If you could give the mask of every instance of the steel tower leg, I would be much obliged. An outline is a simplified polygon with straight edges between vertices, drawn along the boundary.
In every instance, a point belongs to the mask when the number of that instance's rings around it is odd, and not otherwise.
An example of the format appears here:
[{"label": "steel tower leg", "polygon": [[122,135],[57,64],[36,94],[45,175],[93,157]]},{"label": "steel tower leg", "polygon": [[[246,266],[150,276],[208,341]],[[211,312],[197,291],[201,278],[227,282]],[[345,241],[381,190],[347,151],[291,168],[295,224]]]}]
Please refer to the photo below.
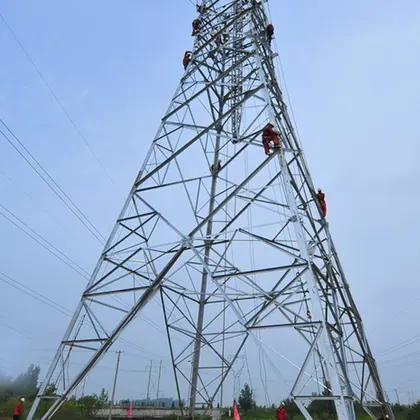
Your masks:
[{"label": "steel tower leg", "polygon": [[[190,392],[189,417],[194,418],[197,391],[198,375],[200,367],[200,357],[202,342],[203,342],[202,337],[204,318],[204,314],[207,296],[207,292],[208,274],[206,270],[203,270],[202,275],[199,308],[198,315],[196,336],[195,340],[192,367],[192,375]],[[211,188],[209,206],[209,215],[214,214],[217,181],[219,176],[215,172],[212,176]],[[219,159],[219,155],[218,151],[220,147],[220,131],[219,129],[216,137],[215,150],[213,164],[216,168]],[[204,260],[206,265],[208,265],[210,260],[210,254],[212,249],[211,240],[205,240],[205,251]],[[207,239],[213,234],[213,217],[210,217],[207,223],[206,234]],[[219,115],[223,114],[223,100],[221,100],[219,112]]]}]

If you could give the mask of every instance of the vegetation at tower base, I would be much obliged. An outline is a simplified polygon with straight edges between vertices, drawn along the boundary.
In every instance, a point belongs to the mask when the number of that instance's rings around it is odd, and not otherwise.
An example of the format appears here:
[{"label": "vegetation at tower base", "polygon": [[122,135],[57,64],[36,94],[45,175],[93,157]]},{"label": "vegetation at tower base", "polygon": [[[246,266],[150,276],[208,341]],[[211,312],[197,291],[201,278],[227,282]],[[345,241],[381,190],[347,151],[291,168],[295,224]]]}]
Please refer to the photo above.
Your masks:
[{"label": "vegetation at tower base", "polygon": [[253,392],[249,385],[245,384],[243,389],[240,392],[240,394],[238,398],[239,407],[244,410],[245,414],[251,409],[255,407],[255,401],[253,397]]},{"label": "vegetation at tower base", "polygon": [[[18,399],[23,396],[26,400],[24,407],[24,415],[28,412],[38,389],[38,381],[40,373],[40,366],[30,365],[26,371],[13,378],[8,377],[0,373],[0,420],[10,419]],[[100,418],[99,409],[109,407],[108,392],[103,388],[99,394],[84,395],[79,397],[73,396],[62,405],[56,417],[63,420],[84,420]],[[242,420],[273,420],[278,406],[282,400],[279,396],[279,401],[269,407],[256,405],[252,388],[246,383],[237,399]],[[170,398],[160,398],[156,400],[135,399],[133,405],[137,408],[160,407],[169,410],[174,410],[173,414],[166,416],[168,420],[174,420],[178,418],[176,409],[178,405],[177,400]],[[335,420],[335,415],[330,401],[315,400],[307,407],[314,420]],[[392,407],[397,420],[420,420],[420,415],[420,400],[410,405],[397,404]],[[284,400],[289,420],[304,420],[297,407],[291,399]],[[370,419],[359,405],[355,405],[357,420],[366,420]],[[40,414],[46,412],[53,401],[43,400],[38,410]],[[56,396],[56,387],[51,383],[47,388],[45,394],[51,397]],[[130,398],[123,398],[118,402],[118,406],[128,409]],[[222,412],[222,420],[227,420],[230,407],[223,407]],[[134,414],[133,419],[137,418]]]},{"label": "vegetation at tower base", "polygon": [[[272,420],[276,418],[276,410],[280,402],[269,407],[263,406],[256,406],[246,413],[240,407],[241,420]],[[398,404],[392,405],[392,407],[396,420],[420,420],[420,400],[415,403],[410,405],[404,405]],[[314,401],[307,407],[314,420],[336,420],[336,416],[327,405],[328,401]],[[293,400],[289,399],[284,400],[288,418],[288,420],[305,420],[303,415],[299,411]],[[371,420],[371,417],[367,415],[365,411],[357,404],[355,404],[356,420]],[[225,420],[229,419],[227,410],[223,414],[223,419]],[[381,415],[376,413],[375,420]],[[324,406],[318,403],[322,402]]]}]

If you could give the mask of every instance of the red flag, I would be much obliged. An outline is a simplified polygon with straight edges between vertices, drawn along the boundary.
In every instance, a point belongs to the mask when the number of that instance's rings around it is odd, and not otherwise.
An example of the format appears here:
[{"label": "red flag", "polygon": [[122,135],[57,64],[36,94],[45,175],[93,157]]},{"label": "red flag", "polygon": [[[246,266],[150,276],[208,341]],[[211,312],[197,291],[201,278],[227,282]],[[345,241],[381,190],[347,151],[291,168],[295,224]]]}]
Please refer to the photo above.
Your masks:
[{"label": "red flag", "polygon": [[131,401],[129,407],[127,414],[127,418],[131,418],[132,417],[133,405],[133,401]]},{"label": "red flag", "polygon": [[240,420],[240,416],[236,402],[237,401],[234,401],[233,406],[233,419],[236,420]]}]

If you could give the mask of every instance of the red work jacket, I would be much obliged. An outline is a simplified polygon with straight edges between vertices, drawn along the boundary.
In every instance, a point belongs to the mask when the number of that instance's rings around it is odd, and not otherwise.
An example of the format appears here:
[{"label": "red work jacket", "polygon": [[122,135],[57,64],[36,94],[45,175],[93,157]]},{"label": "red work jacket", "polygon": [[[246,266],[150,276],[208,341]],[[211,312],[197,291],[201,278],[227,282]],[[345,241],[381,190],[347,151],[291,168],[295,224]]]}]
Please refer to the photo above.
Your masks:
[{"label": "red work jacket", "polygon": [[15,408],[13,415],[21,415],[22,413],[22,405],[23,405],[22,401],[19,401]]},{"label": "red work jacket", "polygon": [[287,415],[285,407],[279,407],[277,410],[276,414],[277,420],[287,420]]},{"label": "red work jacket", "polygon": [[325,194],[321,192],[318,192],[317,195],[318,199],[320,203],[325,203]]},{"label": "red work jacket", "polygon": [[269,141],[272,140],[278,139],[278,135],[271,126],[266,126],[263,130],[263,138]]}]

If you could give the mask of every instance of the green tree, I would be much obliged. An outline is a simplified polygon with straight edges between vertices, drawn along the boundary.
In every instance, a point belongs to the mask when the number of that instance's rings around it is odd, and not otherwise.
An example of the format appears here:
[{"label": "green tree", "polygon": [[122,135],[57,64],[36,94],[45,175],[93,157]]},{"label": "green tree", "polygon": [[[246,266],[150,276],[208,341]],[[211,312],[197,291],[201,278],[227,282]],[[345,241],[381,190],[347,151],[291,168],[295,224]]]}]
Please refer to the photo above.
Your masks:
[{"label": "green tree", "polygon": [[24,395],[29,398],[33,398],[36,396],[38,389],[38,384],[40,372],[40,366],[36,366],[32,364],[28,367],[26,372],[21,374],[12,382],[13,395]]},{"label": "green tree", "polygon": [[[329,400],[325,399],[326,400],[314,400],[310,403],[308,407],[308,411],[312,414],[316,414],[320,420],[328,420],[335,415],[335,406],[333,400]],[[324,389],[321,396],[326,397],[331,397],[330,385],[326,380]],[[313,396],[317,396],[317,394],[313,394]]]},{"label": "green tree", "polygon": [[95,394],[81,397],[77,401],[77,406],[79,411],[82,416],[87,417],[92,417],[96,415],[99,409],[103,408],[107,404],[108,400],[108,393],[103,389],[99,396]]},{"label": "green tree", "polygon": [[49,383],[46,388],[44,392],[44,395],[47,396],[56,396],[57,394],[57,388],[54,383]]},{"label": "green tree", "polygon": [[239,406],[244,410],[245,414],[256,405],[253,396],[253,392],[249,385],[245,383],[244,387],[240,392],[238,399]]},{"label": "green tree", "polygon": [[26,371],[26,372],[20,374],[14,379],[7,377],[0,373],[0,401],[5,401],[10,398],[15,398],[20,396],[24,396],[30,399],[34,397],[38,390],[38,383],[40,371],[40,366],[30,365]]},{"label": "green tree", "polygon": [[418,401],[415,403],[409,408],[408,413],[407,419],[410,420],[416,420],[420,419],[420,401]]},{"label": "green tree", "polygon": [[98,398],[98,403],[102,406],[108,405],[110,402],[109,403],[108,393],[103,387],[101,391],[101,392]]}]

